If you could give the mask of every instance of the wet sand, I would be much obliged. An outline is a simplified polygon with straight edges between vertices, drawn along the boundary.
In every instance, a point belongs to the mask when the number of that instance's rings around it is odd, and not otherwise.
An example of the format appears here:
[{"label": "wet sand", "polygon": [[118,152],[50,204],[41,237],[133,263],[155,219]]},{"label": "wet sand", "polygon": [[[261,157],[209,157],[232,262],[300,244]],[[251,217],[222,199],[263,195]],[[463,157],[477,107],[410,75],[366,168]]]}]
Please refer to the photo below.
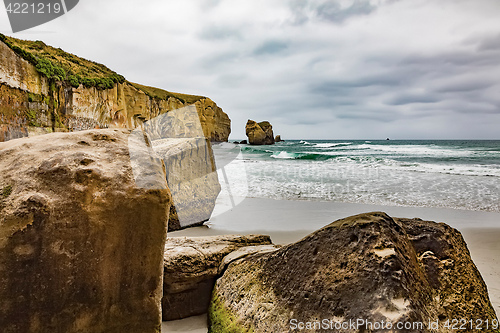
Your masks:
[{"label": "wet sand", "polygon": [[[251,198],[245,198],[240,204],[225,212],[221,212],[221,206],[216,207],[213,218],[204,226],[169,233],[169,237],[188,236],[202,236],[228,234],[269,234],[275,244],[288,244],[299,240],[310,233],[340,218],[362,213],[376,211],[382,211],[394,217],[418,218],[439,222],[444,222],[462,232],[475,263],[487,284],[491,302],[497,313],[500,314],[500,213],[467,211],[450,209],[432,208],[402,207],[313,201],[293,201]],[[206,323],[206,316],[199,316],[177,321],[163,323],[162,332],[179,332],[202,333],[207,332]]]}]

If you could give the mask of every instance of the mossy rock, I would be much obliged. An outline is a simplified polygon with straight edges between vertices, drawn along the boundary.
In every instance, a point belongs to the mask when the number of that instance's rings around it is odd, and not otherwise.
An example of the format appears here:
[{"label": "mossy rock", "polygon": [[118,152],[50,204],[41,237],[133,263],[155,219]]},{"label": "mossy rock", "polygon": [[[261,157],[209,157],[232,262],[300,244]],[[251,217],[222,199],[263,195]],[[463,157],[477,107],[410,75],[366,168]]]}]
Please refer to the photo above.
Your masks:
[{"label": "mossy rock", "polygon": [[242,325],[239,321],[237,317],[227,310],[223,303],[216,295],[214,292],[214,296],[211,301],[208,314],[209,314],[208,321],[209,319],[209,328],[208,333],[254,333],[253,328],[247,328]]},{"label": "mossy rock", "polygon": [[7,198],[12,194],[13,190],[13,186],[12,185],[9,185],[5,186],[2,190],[2,197]]}]

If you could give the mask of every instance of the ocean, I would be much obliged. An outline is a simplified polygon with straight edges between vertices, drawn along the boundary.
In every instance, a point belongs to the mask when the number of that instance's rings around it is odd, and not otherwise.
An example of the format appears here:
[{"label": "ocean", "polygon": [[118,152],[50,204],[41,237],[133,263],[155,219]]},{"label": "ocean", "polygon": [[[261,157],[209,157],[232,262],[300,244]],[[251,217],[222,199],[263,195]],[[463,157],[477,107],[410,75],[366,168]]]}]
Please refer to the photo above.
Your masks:
[{"label": "ocean", "polygon": [[292,140],[264,146],[236,145],[231,143],[215,144],[214,149],[220,180],[225,194],[230,196],[295,200],[312,200],[397,206],[448,208],[482,211],[500,212],[500,140],[481,141],[476,140]]}]

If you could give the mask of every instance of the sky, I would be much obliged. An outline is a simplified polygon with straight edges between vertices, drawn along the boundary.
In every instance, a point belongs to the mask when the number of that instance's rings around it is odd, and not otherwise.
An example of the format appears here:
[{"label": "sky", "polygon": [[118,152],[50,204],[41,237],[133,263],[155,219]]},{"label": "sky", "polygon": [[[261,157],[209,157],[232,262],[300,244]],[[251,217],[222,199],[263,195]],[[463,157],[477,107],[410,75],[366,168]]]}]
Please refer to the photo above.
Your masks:
[{"label": "sky", "polygon": [[5,11],[0,7],[0,32],[21,39],[40,40],[82,57],[102,63],[131,81],[172,91],[211,97],[232,119],[232,139],[244,139],[246,119],[271,121],[275,133],[286,139],[458,139],[500,139],[500,0],[186,0],[180,1],[80,0],[79,4],[64,16],[36,28],[13,34]]}]

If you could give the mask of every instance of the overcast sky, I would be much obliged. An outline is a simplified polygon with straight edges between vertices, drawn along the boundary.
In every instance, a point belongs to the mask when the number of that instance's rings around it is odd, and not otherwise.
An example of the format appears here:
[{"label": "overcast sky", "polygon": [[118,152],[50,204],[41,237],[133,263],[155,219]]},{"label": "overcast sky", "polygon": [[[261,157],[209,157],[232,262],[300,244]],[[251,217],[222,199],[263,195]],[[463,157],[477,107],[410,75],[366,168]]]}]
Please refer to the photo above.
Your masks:
[{"label": "overcast sky", "polygon": [[273,125],[274,131],[285,139],[386,139],[446,139],[451,138],[500,139],[500,0],[492,0],[189,0],[177,1],[81,0],[79,4],[65,16],[25,32],[12,34],[5,11],[0,9],[0,31],[17,38],[42,40],[49,44],[86,58],[105,64],[131,81],[162,88],[170,91],[209,96],[232,118],[232,139],[243,139],[246,119],[269,120]]}]

